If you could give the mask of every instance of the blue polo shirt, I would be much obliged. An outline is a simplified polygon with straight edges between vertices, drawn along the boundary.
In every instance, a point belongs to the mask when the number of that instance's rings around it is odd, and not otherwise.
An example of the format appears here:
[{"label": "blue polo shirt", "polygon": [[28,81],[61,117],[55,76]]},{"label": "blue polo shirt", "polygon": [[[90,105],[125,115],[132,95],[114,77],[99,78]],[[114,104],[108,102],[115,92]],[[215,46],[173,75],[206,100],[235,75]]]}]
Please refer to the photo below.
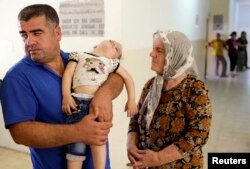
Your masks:
[{"label": "blue polo shirt", "polygon": [[2,80],[0,78],[0,101],[1,99],[1,92]]},{"label": "blue polo shirt", "polygon": [[[62,101],[61,86],[62,78],[49,68],[47,66],[39,64],[33,61],[27,56],[26,56],[22,59],[9,70],[4,78],[4,81],[1,88],[1,101],[4,119],[6,128],[11,125],[17,123],[27,121],[39,121],[54,124],[65,124],[65,113],[63,113],[61,107]],[[34,169],[67,169],[66,160],[66,149],[64,145],[63,147],[39,149],[35,148],[30,148],[31,157]],[[94,168],[90,150],[84,163],[83,168],[88,169]],[[61,51],[61,56],[66,67],[68,57],[68,53]],[[110,169],[109,153],[107,153],[107,164],[106,169]]]}]

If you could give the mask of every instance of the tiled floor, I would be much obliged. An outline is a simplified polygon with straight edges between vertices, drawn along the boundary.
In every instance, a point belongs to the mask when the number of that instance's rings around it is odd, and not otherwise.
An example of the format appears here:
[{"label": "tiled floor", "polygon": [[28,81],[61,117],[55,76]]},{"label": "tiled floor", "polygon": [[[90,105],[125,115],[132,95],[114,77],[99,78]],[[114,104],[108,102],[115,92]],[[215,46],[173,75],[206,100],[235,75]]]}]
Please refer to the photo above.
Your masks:
[{"label": "tiled floor", "polygon": [[[250,152],[250,106],[249,102],[250,94],[250,69],[239,73],[237,77],[233,78],[224,78],[222,79],[210,78],[207,80],[207,84],[210,90],[210,94],[212,102],[213,108],[213,115],[212,126],[210,134],[210,138],[208,142],[205,146],[203,150],[206,158],[207,158],[207,152]],[[204,165],[207,166],[207,164]]]},{"label": "tiled floor", "polygon": [[4,148],[0,148],[0,169],[32,169],[31,163],[30,160],[29,154],[20,152],[13,150],[6,149]]},{"label": "tiled floor", "polygon": [[[208,78],[206,82],[209,89],[213,107],[213,115],[212,126],[209,140],[204,149],[205,160],[207,157],[207,152],[250,152],[250,108],[249,104],[250,92],[250,70],[239,73],[240,74],[235,78],[230,78],[230,77],[221,79],[217,78]],[[110,138],[111,150],[111,161],[113,169],[126,169],[125,165],[127,161],[125,149],[126,140],[127,120],[120,116],[115,116],[114,123],[116,126],[112,129]],[[20,153],[4,149],[0,149],[0,169],[31,169],[29,154]],[[204,169],[208,168],[205,162]]]}]

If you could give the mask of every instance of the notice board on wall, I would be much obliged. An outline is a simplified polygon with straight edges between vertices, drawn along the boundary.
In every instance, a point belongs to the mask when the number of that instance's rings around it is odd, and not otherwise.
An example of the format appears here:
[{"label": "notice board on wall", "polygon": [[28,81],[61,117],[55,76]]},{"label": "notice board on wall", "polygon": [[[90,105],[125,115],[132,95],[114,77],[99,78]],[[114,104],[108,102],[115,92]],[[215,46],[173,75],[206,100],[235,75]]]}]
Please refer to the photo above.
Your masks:
[{"label": "notice board on wall", "polygon": [[213,18],[213,30],[218,31],[223,29],[223,15],[214,15]]},{"label": "notice board on wall", "polygon": [[62,29],[63,36],[74,37],[103,37],[105,32],[104,33],[105,24],[104,20],[105,16],[104,9],[104,0],[67,0],[69,1],[64,1],[60,2],[59,9],[60,24]]}]

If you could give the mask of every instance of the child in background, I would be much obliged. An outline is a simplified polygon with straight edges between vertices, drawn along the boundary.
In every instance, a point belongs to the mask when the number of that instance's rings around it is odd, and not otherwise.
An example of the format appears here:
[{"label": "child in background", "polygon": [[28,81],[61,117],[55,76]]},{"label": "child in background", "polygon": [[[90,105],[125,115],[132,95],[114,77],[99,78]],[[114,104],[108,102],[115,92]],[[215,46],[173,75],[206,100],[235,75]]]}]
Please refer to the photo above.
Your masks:
[{"label": "child in background", "polygon": [[[108,77],[109,73],[114,72],[118,73],[124,80],[126,88],[128,95],[128,100],[125,106],[125,111],[127,111],[127,116],[130,117],[137,113],[137,108],[135,98],[135,94],[134,83],[132,78],[129,74],[120,64],[120,58],[122,54],[122,49],[121,44],[115,41],[111,40],[105,40],[101,42],[101,43],[94,47],[93,51],[91,53],[85,52],[74,52],[70,53],[69,60],[68,64],[65,70],[62,81],[62,92],[63,96],[62,109],[67,115],[66,122],[70,124],[77,122],[81,119],[88,114],[89,104],[92,98],[99,87]],[[68,169],[82,169],[82,163],[86,157],[86,145],[82,143],[73,143],[68,145],[68,151],[66,156]],[[94,169],[104,169],[106,160],[106,146],[105,145],[101,146],[90,146],[93,157],[94,165]],[[71,93],[71,85],[73,89],[73,93]]]}]

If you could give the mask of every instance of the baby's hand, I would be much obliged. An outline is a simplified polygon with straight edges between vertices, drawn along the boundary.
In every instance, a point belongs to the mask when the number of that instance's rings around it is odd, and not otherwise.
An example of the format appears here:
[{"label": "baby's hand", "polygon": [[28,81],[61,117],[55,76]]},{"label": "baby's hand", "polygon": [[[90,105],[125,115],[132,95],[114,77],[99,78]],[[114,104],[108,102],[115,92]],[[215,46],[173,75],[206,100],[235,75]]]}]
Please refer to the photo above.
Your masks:
[{"label": "baby's hand", "polygon": [[136,105],[135,101],[128,101],[125,106],[125,110],[123,111],[127,111],[127,117],[131,117],[137,113],[138,111],[137,105]]},{"label": "baby's hand", "polygon": [[76,105],[75,101],[71,95],[69,96],[63,97],[62,107],[62,111],[66,113],[68,115],[72,115],[72,112],[77,111],[78,111],[77,104]]}]

